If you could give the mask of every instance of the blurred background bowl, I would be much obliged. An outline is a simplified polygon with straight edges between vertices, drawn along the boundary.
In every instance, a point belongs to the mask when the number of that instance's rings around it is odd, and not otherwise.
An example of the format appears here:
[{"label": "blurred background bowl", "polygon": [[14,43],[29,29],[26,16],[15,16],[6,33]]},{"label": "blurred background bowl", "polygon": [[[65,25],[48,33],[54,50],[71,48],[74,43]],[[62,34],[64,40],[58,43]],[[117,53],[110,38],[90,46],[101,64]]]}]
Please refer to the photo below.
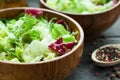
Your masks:
[{"label": "blurred background bowl", "polygon": [[17,7],[27,7],[28,5],[26,1],[27,0],[0,0],[0,9],[8,8]]},{"label": "blurred background bowl", "polygon": [[[118,3],[109,9],[105,10],[107,11],[102,11],[98,13],[86,14],[76,14],[65,12],[59,11],[57,12],[60,12],[69,16],[75,19],[82,27],[85,33],[85,40],[92,40],[100,35],[100,33],[112,26],[119,17],[120,13],[120,0]],[[56,11],[58,10],[53,9],[46,5],[46,0],[39,0],[40,7],[43,8],[51,9],[52,10]]]},{"label": "blurred background bowl", "polygon": [[48,19],[50,19],[54,17],[57,17],[59,19],[65,19],[68,24],[70,29],[73,31],[78,31],[78,35],[76,35],[76,38],[78,41],[77,45],[69,52],[66,54],[62,56],[56,58],[52,60],[47,61],[43,61],[34,63],[14,63],[10,62],[0,61],[0,80],[63,80],[76,68],[80,61],[82,55],[83,49],[83,45],[84,35],[83,31],[81,27],[76,21],[69,17],[60,13],[57,13],[57,12],[45,9],[35,8],[29,8],[26,7],[22,8],[12,8],[4,9],[0,10],[0,18],[10,18],[17,17],[15,16],[22,12],[26,9],[32,9],[43,10],[43,16],[46,15],[47,15]]}]

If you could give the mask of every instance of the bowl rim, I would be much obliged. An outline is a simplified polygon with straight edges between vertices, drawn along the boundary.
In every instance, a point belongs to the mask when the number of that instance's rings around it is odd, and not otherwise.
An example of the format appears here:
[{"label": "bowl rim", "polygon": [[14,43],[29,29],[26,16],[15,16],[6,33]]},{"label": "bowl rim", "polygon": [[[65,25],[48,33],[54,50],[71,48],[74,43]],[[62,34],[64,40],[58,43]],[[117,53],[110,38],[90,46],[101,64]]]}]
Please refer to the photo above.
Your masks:
[{"label": "bowl rim", "polygon": [[45,0],[38,0],[40,1],[40,5],[41,4],[48,8],[49,9],[59,12],[64,14],[71,15],[75,15],[73,16],[78,15],[76,16],[83,15],[83,16],[90,15],[96,15],[105,13],[110,11],[119,6],[120,6],[120,0],[116,3],[118,4],[116,4],[110,8],[103,11],[93,13],[87,14],[74,13],[68,13],[70,12],[56,10],[52,8],[51,8],[47,5],[46,4],[44,1]]},{"label": "bowl rim", "polygon": [[0,12],[14,10],[20,10],[31,9],[42,10],[44,13],[44,11],[56,14],[62,16],[66,18],[75,24],[80,32],[80,37],[78,42],[76,46],[69,52],[61,56],[55,58],[51,60],[46,61],[36,62],[27,63],[23,62],[17,63],[8,61],[4,61],[0,60],[0,63],[4,63],[5,65],[5,63],[9,64],[22,65],[27,65],[40,64],[52,62],[59,60],[68,56],[74,52],[76,50],[77,50],[78,47],[83,44],[84,40],[84,32],[80,24],[72,18],[64,14],[57,12],[47,9],[42,8],[28,7],[13,7],[15,8],[11,8],[1,9]]}]

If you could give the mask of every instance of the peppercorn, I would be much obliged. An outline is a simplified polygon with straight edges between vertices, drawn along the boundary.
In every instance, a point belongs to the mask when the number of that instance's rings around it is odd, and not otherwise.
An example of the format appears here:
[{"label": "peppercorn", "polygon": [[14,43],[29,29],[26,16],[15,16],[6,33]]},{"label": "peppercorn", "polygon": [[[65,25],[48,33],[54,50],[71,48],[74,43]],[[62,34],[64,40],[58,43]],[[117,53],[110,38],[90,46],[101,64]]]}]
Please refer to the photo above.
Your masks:
[{"label": "peppercorn", "polygon": [[107,77],[102,80],[109,80],[109,78]]},{"label": "peppercorn", "polygon": [[111,74],[110,77],[111,80],[115,80],[116,76],[115,74]]},{"label": "peppercorn", "polygon": [[120,78],[120,71],[116,71],[115,73],[118,78]]},{"label": "peppercorn", "polygon": [[100,76],[100,73],[96,72],[95,75],[96,76]]}]

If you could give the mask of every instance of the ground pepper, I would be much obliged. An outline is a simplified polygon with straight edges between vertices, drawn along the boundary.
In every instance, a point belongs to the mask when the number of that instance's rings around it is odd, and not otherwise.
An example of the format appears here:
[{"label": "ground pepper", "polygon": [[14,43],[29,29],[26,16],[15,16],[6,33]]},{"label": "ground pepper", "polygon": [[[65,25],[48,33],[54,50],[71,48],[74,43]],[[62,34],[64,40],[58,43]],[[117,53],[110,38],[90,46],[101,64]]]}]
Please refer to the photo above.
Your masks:
[{"label": "ground pepper", "polygon": [[108,46],[104,48],[100,48],[97,53],[96,56],[97,59],[101,61],[108,62],[114,61],[120,59],[120,49],[112,46]]}]

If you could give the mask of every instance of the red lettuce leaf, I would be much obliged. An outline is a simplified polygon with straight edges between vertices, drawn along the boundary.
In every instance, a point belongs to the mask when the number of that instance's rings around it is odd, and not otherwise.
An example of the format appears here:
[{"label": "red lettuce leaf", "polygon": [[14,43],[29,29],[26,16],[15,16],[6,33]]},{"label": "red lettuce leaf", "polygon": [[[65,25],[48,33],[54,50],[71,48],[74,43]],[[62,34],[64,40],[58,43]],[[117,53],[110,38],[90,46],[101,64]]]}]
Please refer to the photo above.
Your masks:
[{"label": "red lettuce leaf", "polygon": [[116,5],[117,4],[119,0],[113,0],[114,5]]},{"label": "red lettuce leaf", "polygon": [[64,24],[65,20],[63,19],[59,19],[61,20],[57,20],[56,23],[59,24]]},{"label": "red lettuce leaf", "polygon": [[63,43],[63,41],[62,37],[60,38],[56,41],[52,43],[48,46],[51,50],[57,52],[59,56],[60,54],[60,56],[66,53],[72,49],[76,44],[75,42]]},{"label": "red lettuce leaf", "polygon": [[42,10],[32,9],[26,9],[25,12],[25,14],[31,14],[33,16],[38,17],[44,12]]}]

